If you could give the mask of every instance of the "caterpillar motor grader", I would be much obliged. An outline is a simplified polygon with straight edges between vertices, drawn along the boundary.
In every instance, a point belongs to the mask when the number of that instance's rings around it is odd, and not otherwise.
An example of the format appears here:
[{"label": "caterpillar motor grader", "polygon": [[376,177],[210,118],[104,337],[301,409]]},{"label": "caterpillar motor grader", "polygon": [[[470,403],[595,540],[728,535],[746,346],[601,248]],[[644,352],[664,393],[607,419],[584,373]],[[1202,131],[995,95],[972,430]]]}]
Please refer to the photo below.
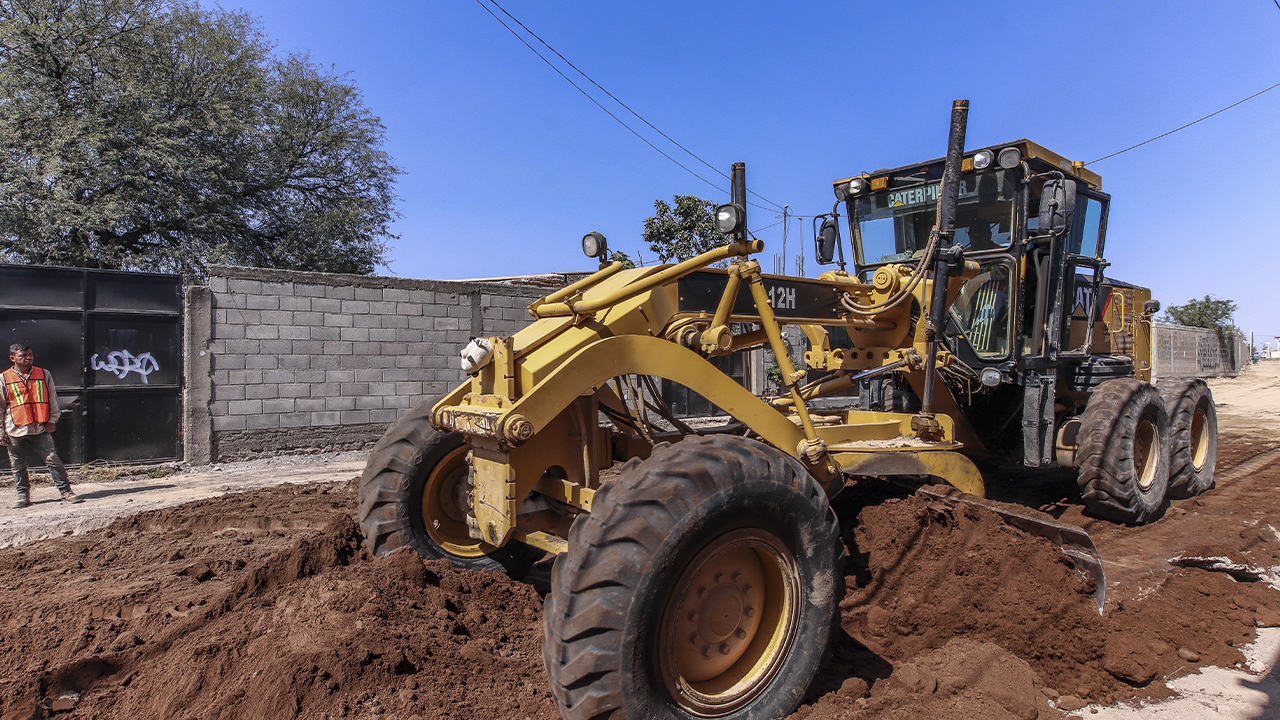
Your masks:
[{"label": "caterpillar motor grader", "polygon": [[[522,573],[548,551],[556,554],[544,616],[544,658],[556,701],[564,718],[778,718],[796,708],[823,658],[843,594],[845,547],[829,500],[851,478],[937,478],[972,496],[985,494],[978,463],[1077,468],[1089,509],[1123,521],[1142,522],[1156,515],[1169,487],[1188,494],[1212,483],[1213,409],[1206,390],[1192,382],[1170,394],[1171,412],[1149,379],[1149,292],[1103,278],[1107,201],[1096,175],[1026,140],[965,153],[966,100],[955,102],[945,159],[844,179],[834,185],[851,235],[855,274],[846,273],[837,211],[824,218],[817,239],[819,261],[840,266],[813,279],[767,275],[751,257],[764,247],[746,232],[746,170],[734,164],[731,201],[715,213],[730,243],[678,264],[628,269],[602,261],[600,271],[530,304],[534,322],[511,337],[475,338],[462,353],[469,379],[443,397],[420,404],[392,425],[372,454],[362,480],[360,515],[368,549],[378,555],[407,544],[426,558],[446,558],[461,567]],[[713,360],[764,346],[773,352],[786,387],[780,397],[757,397],[716,367]],[[691,427],[664,406],[654,378],[677,382],[711,401],[732,419],[721,427]],[[1002,510],[1010,523],[1058,540],[1103,590],[1101,567],[1086,533]],[[800,325],[809,338],[808,374],[794,368],[780,328]],[[815,400],[859,385],[858,406],[820,411]],[[592,232],[582,240],[587,256],[607,258],[604,237]]]}]

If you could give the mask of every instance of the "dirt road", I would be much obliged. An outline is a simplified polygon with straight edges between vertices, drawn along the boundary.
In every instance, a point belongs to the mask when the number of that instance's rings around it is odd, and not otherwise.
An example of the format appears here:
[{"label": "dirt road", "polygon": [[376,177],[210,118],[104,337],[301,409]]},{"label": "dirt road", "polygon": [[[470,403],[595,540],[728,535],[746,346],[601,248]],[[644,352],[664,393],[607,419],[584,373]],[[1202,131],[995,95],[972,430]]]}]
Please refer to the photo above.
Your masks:
[{"label": "dirt road", "polygon": [[[39,506],[66,536],[34,541],[36,522],[5,511],[0,520],[7,541],[27,543],[0,551],[0,719],[37,717],[136,718],[556,718],[541,661],[541,588],[492,574],[463,573],[404,552],[376,560],[364,556],[353,520],[358,457],[309,470],[302,464],[230,469],[236,480],[201,478],[204,490],[190,490],[180,476],[150,483],[175,487],[111,494],[107,489],[81,506]],[[1095,535],[1109,578],[1107,614],[1099,616],[1086,584],[1047,542],[1010,529],[983,508],[950,507],[871,483],[837,498],[851,559],[837,645],[796,719],[991,718],[997,720],[1065,717],[1068,711],[1092,718],[1277,718],[1280,693],[1274,669],[1280,626],[1280,592],[1263,582],[1168,563],[1183,552],[1214,553],[1252,567],[1280,568],[1280,433],[1259,418],[1274,410],[1250,390],[1280,379],[1279,363],[1226,383],[1223,422],[1218,488],[1197,499],[1174,502],[1162,520],[1140,529],[1108,525],[1083,515],[1069,485],[1044,484],[1022,494],[1034,505]],[[177,502],[178,488],[218,496],[131,514],[143,502]],[[225,494],[224,488],[278,482],[287,477],[344,481],[281,485]]]},{"label": "dirt road", "polygon": [[21,510],[13,509],[8,495],[0,506],[0,549],[50,538],[81,534],[106,526],[119,517],[173,506],[200,499],[289,483],[308,483],[346,481],[363,471],[365,454],[352,452],[312,456],[287,456],[203,467],[153,479],[144,474],[109,482],[75,482],[74,489],[86,502],[76,505],[62,503],[52,483],[34,483],[32,490],[33,507]]}]

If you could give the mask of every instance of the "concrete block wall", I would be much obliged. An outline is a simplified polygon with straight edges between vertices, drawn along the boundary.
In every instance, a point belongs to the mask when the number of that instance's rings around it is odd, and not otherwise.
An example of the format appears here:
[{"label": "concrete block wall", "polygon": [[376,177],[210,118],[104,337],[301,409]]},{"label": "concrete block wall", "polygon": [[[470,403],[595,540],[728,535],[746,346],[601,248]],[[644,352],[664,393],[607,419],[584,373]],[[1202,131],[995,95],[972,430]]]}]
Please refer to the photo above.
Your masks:
[{"label": "concrete block wall", "polygon": [[1153,336],[1153,364],[1152,379],[1156,381],[1162,378],[1236,376],[1250,360],[1247,338],[1240,331],[1232,329],[1221,332],[1215,330],[1160,322],[1156,322],[1152,324]]},{"label": "concrete block wall", "polygon": [[[510,335],[532,321],[526,310],[528,303],[564,282],[549,281],[537,287],[492,282],[438,281],[225,267],[211,268],[207,293],[188,293],[192,302],[208,302],[208,316],[188,331],[187,361],[190,366],[186,426],[188,454],[192,459],[233,459],[281,449],[358,447],[381,436],[388,424],[420,401],[447,392],[464,378],[457,354],[472,336]],[[202,317],[197,307],[187,318]]]}]

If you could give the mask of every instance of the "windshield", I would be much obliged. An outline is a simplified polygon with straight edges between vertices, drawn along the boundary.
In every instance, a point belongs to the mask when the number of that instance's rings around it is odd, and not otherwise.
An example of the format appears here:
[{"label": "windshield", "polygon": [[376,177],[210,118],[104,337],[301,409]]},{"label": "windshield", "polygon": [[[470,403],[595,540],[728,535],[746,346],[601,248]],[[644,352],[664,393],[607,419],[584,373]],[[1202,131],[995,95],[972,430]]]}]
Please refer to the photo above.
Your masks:
[{"label": "windshield", "polygon": [[[854,233],[861,265],[908,260],[924,248],[936,220],[936,206],[939,182],[902,189],[890,189],[857,198],[854,204]],[[1010,245],[1016,189],[1013,175],[999,170],[961,179],[956,221],[955,244],[979,251],[1005,247]]]}]

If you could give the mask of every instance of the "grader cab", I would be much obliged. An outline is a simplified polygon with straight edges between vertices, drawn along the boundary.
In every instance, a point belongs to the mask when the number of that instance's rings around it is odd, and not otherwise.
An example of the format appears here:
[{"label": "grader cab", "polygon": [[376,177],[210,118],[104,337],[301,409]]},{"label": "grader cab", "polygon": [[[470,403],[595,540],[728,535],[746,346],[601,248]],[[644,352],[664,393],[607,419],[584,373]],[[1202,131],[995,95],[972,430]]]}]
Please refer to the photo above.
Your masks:
[{"label": "grader cab", "polygon": [[[682,263],[625,270],[617,262],[530,305],[535,322],[511,337],[476,338],[462,353],[469,379],[444,397],[421,404],[395,423],[375,448],[363,477],[360,516],[369,550],[378,555],[407,544],[426,558],[445,558],[462,567],[522,573],[547,552],[556,553],[545,611],[545,663],[564,718],[776,718],[793,711],[819,667],[843,593],[843,545],[829,500],[851,478],[937,478],[972,496],[985,494],[978,463],[1077,468],[1089,509],[1124,521],[1143,522],[1158,513],[1170,482],[1170,457],[1187,459],[1173,485],[1191,493],[1212,482],[1213,402],[1195,383],[1180,386],[1168,411],[1149,379],[1149,292],[1105,279],[1103,254],[1107,201],[1096,176],[1027,141],[964,153],[967,101],[956,101],[946,159],[841,180],[834,185],[849,231],[855,264],[809,279],[765,274],[751,257],[764,247],[747,233],[745,168],[734,165],[731,202],[717,209],[716,223],[733,241]],[[764,347],[773,352],[786,389],[780,397],[757,397],[712,364],[716,358]],[[1011,524],[1055,538],[1104,592],[1100,563],[1086,533],[1001,510]],[[720,426],[692,426],[666,408],[655,378],[677,382],[707,399],[731,419]],[[820,262],[842,261],[840,215],[833,210],[816,237]],[[799,325],[810,340],[806,373],[794,368],[782,335],[784,325]],[[857,405],[819,410],[814,400],[858,386]],[[604,237],[590,232],[582,242],[588,256],[607,257]]]}]

